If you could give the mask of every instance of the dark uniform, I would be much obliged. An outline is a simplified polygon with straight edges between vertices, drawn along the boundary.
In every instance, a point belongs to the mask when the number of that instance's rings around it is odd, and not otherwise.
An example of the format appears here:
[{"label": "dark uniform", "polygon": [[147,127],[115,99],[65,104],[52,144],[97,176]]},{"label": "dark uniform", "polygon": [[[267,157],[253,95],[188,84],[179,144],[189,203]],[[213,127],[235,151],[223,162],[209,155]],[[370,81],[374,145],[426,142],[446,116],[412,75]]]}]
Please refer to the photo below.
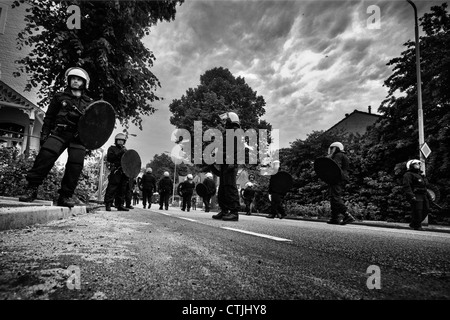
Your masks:
[{"label": "dark uniform", "polygon": [[203,201],[205,205],[205,212],[209,212],[210,210],[210,204],[211,198],[216,192],[216,184],[212,178],[205,178],[203,182],[207,190],[207,192],[205,196],[203,197]]},{"label": "dark uniform", "polygon": [[104,201],[106,206],[106,209],[108,212],[112,204],[116,197],[116,206],[118,210],[125,211],[129,211],[123,206],[125,199],[125,195],[129,179],[123,171],[121,164],[121,160],[123,155],[127,150],[125,146],[112,145],[108,148],[107,155],[107,160],[110,164],[110,174],[108,178],[108,185],[106,190],[105,195]]},{"label": "dark uniform", "polygon": [[[219,164],[217,169],[213,164],[210,168],[212,172],[219,177],[218,204],[222,210],[217,214],[212,216],[213,219],[221,219],[227,221],[238,221],[239,217],[240,202],[239,201],[239,192],[236,183],[236,179],[238,170],[237,157],[237,143],[233,143],[234,147],[232,151],[224,149],[223,156],[224,154],[223,164]],[[239,117],[233,112],[228,112],[220,116],[221,118],[227,120],[224,124],[224,129],[232,129],[234,130],[240,128]],[[227,165],[226,160],[228,154],[232,155],[233,163]]]},{"label": "dark uniform", "polygon": [[195,184],[194,181],[187,179],[180,184],[180,189],[179,189],[182,195],[182,209],[180,210],[185,211],[187,207],[187,209],[188,213],[190,211],[193,192],[195,188]]},{"label": "dark uniform", "polygon": [[337,163],[341,170],[342,175],[342,179],[339,183],[335,184],[329,185],[329,192],[331,211],[331,219],[337,221],[340,213],[346,216],[347,208],[342,198],[345,186],[348,182],[348,176],[349,160],[345,153],[338,150],[330,157]]},{"label": "dark uniform", "polygon": [[159,204],[159,209],[162,210],[164,204],[165,210],[168,210],[169,204],[169,199],[173,189],[173,183],[169,176],[164,176],[158,183],[158,190],[160,195]]},{"label": "dark uniform", "polygon": [[411,214],[412,218],[411,220],[410,227],[416,229],[420,229],[422,221],[427,217],[429,210],[429,202],[427,188],[427,182],[424,176],[420,174],[420,170],[418,170],[411,168],[403,175],[403,188],[406,195],[407,199],[410,203],[411,207]]},{"label": "dark uniform", "polygon": [[251,213],[251,205],[254,200],[256,191],[253,187],[247,187],[243,189],[241,189],[241,197],[243,198],[245,206],[246,214],[246,215],[250,215]]},{"label": "dark uniform", "polygon": [[143,196],[143,208],[146,208],[147,200],[148,202],[148,208],[151,208],[152,200],[153,193],[156,191],[156,179],[151,172],[146,172],[142,177],[140,181],[140,189],[142,190]]},{"label": "dark uniform", "polygon": [[285,193],[281,193],[274,188],[274,183],[273,181],[277,178],[275,178],[279,173],[280,175],[280,171],[278,171],[275,175],[271,175],[269,182],[269,193],[271,196],[271,200],[270,213],[268,217],[269,218],[274,218],[278,216],[281,219],[285,217],[286,215],[284,208],[282,204],[283,198],[284,200]]},{"label": "dark uniform", "polygon": [[[78,121],[89,104],[94,101],[83,93],[80,97],[74,96],[69,88],[62,92],[55,94],[49,106],[45,116],[41,134],[41,148],[35,160],[33,167],[27,174],[28,188],[37,189],[42,183],[50,171],[61,154],[67,149],[68,153],[68,157],[63,178],[61,183],[61,187],[58,192],[60,195],[58,205],[74,206],[68,199],[72,197],[77,186],[79,178],[83,168],[86,149],[82,144],[79,138],[78,129]],[[21,199],[21,201],[31,201],[28,199]]]},{"label": "dark uniform", "polygon": [[228,220],[227,216],[233,219],[230,220],[237,220],[238,212],[240,208],[239,197],[239,192],[236,185],[236,178],[238,169],[237,165],[222,164],[220,167],[220,171],[213,166],[211,166],[211,170],[215,174],[219,176],[218,203],[221,210],[218,214],[213,216],[213,218],[218,219],[223,219]]}]

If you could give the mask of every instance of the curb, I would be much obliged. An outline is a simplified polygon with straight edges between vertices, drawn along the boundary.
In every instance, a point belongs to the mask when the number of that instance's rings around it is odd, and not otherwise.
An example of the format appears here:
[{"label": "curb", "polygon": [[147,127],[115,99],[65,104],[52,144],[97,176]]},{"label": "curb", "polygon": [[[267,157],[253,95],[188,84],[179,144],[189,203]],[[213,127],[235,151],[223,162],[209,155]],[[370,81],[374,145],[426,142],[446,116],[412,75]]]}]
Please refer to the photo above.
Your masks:
[{"label": "curb", "polygon": [[36,200],[31,203],[26,203],[18,201],[18,198],[0,196],[0,231],[22,228],[36,224],[46,223],[50,221],[63,219],[81,214],[86,214],[90,210],[85,206],[76,206],[72,208],[56,206],[54,206],[52,201],[42,200]]},{"label": "curb", "polygon": [[87,212],[85,206],[77,206],[72,208],[51,206],[26,206],[28,207],[8,208],[4,208],[0,210],[0,231],[22,228],[35,224],[39,224],[46,223],[53,220],[64,219],[75,215],[84,214]]}]

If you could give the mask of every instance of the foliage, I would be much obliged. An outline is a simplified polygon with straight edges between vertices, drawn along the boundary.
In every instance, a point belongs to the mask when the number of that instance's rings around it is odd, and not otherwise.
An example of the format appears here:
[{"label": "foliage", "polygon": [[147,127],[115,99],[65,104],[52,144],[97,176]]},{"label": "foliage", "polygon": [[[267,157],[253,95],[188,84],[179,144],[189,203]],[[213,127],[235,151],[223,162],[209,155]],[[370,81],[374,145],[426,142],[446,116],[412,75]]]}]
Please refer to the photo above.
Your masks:
[{"label": "foliage", "polygon": [[[25,177],[27,173],[33,165],[36,156],[36,152],[31,153],[29,157],[19,154],[19,151],[13,148],[0,148],[0,195],[4,196],[17,197],[23,194],[26,188],[27,184]],[[90,199],[95,197],[98,186],[98,179],[93,177],[99,177],[99,170],[101,154],[97,151],[92,155],[87,157],[85,163],[75,194],[81,201],[86,202]],[[60,165],[55,165],[44,180],[38,191],[38,199],[56,201],[59,195],[58,192],[64,172],[64,168]]]},{"label": "foliage", "polygon": [[[155,110],[150,103],[160,98],[154,92],[160,86],[159,79],[149,70],[156,58],[151,51],[145,47],[141,40],[158,21],[170,21],[175,18],[176,4],[182,4],[184,0],[146,1],[54,1],[26,0],[30,6],[26,20],[27,24],[24,30],[19,33],[18,38],[20,48],[27,46],[33,47],[31,53],[18,61],[21,66],[16,75],[26,72],[31,78],[26,90],[40,86],[39,104],[42,108],[48,103],[51,96],[65,86],[64,72],[70,67],[79,66],[85,69],[91,77],[91,83],[89,87],[89,95],[96,100],[102,98],[114,106],[118,119],[127,126],[129,120],[141,127],[141,115],[151,115]],[[67,22],[72,13],[66,9],[74,3],[81,9],[81,29],[68,29]],[[13,2],[13,6],[19,6],[25,0]]]},{"label": "foliage", "polygon": [[[289,193],[286,198],[288,210],[293,214],[305,216],[322,216],[317,211],[328,198],[327,185],[319,180],[315,174],[313,166],[314,159],[325,154],[332,141],[341,141],[345,146],[350,162],[350,180],[345,189],[344,199],[349,212],[362,219],[409,222],[410,209],[402,190],[402,177],[406,170],[405,164],[408,159],[418,158],[418,128],[415,52],[415,42],[408,41],[405,45],[407,49],[400,57],[392,59],[387,65],[393,66],[393,73],[384,83],[389,89],[388,97],[382,103],[378,110],[384,115],[364,136],[353,135],[342,132],[328,132],[314,131],[304,140],[296,140],[287,148],[280,152],[281,163],[294,177],[294,192]],[[450,36],[450,17],[446,9],[448,5],[434,7],[420,19],[425,35],[420,38],[421,59],[422,69],[425,138],[432,151],[426,163],[427,179],[440,188],[442,210],[438,210],[436,206],[431,206],[430,223],[442,223],[448,220],[450,189]]]},{"label": "foliage", "polygon": [[170,122],[177,127],[189,131],[192,138],[191,145],[191,153],[194,154],[194,149],[199,147],[203,151],[205,146],[211,142],[205,142],[201,145],[197,145],[194,136],[194,121],[202,121],[202,135],[208,128],[214,128],[219,130],[224,133],[225,129],[218,115],[228,112],[234,112],[238,114],[241,124],[241,128],[245,131],[249,129],[266,129],[271,130],[271,125],[265,121],[259,118],[265,114],[265,102],[263,96],[257,96],[256,92],[246,83],[244,78],[240,77],[235,78],[227,68],[219,67],[206,71],[200,78],[200,84],[196,89],[189,88],[181,98],[173,100],[169,107],[172,114]]},{"label": "foliage", "polygon": [[[432,152],[426,163],[426,173],[430,182],[439,186],[443,197],[450,194],[450,68],[450,16],[447,10],[447,4],[432,7],[430,13],[426,13],[420,20],[425,35],[420,38],[421,73],[424,120],[425,141],[430,147]],[[364,155],[369,160],[369,164],[376,171],[382,170],[393,173],[400,163],[419,156],[418,133],[418,120],[415,42],[409,41],[404,45],[408,48],[398,57],[391,60],[388,65],[393,66],[393,73],[384,83],[389,89],[389,95],[382,103],[379,110],[384,116],[371,130]]]},{"label": "foliage", "polygon": [[[175,165],[170,156],[164,153],[159,155],[155,154],[153,159],[145,166],[152,168],[152,172],[158,182],[162,178],[165,171],[167,171],[170,173],[170,177],[173,179],[174,175]],[[181,164],[177,164],[176,171],[177,169],[177,175],[181,176],[185,176],[190,173],[195,176],[197,170],[192,166],[188,166],[182,162]]]}]

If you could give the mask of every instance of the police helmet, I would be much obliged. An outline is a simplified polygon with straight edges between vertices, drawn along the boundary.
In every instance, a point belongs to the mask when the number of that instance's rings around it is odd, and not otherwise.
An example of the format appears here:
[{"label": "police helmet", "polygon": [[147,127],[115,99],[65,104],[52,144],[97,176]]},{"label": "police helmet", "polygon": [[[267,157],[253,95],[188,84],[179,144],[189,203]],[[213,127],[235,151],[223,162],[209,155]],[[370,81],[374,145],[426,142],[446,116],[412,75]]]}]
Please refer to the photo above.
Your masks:
[{"label": "police helmet", "polygon": [[122,140],[126,141],[127,139],[126,135],[122,133],[118,133],[115,137],[115,140]]},{"label": "police helmet", "polygon": [[406,164],[407,169],[409,170],[412,165],[416,163],[421,164],[421,161],[416,159],[412,159],[414,160],[409,160]]},{"label": "police helmet", "polygon": [[344,147],[342,143],[340,142],[333,142],[330,146],[329,148],[332,149],[330,148],[334,147],[338,148],[342,153],[344,151]]},{"label": "police helmet", "polygon": [[77,76],[85,80],[85,88],[87,89],[89,88],[90,78],[88,74],[84,69],[78,67],[74,67],[68,69],[65,74],[65,77],[67,85],[70,85],[69,80],[70,77],[73,76]]}]

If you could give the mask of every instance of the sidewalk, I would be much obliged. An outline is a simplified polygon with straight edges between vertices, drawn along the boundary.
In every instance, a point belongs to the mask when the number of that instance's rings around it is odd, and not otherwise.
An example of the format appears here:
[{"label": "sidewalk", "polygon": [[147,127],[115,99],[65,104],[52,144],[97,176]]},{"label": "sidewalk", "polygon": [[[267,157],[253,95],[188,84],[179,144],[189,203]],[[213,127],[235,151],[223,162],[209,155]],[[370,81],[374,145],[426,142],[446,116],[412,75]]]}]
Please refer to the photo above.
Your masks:
[{"label": "sidewalk", "polygon": [[[53,220],[64,219],[69,217],[87,213],[96,208],[101,208],[102,204],[92,204],[88,206],[76,206],[72,208],[54,206],[51,201],[36,200],[31,203],[18,202],[18,198],[0,196],[0,231],[21,228],[40,223],[45,223]],[[385,228],[391,228],[412,230],[407,223],[403,223],[379,221],[357,221],[351,224]],[[450,226],[432,225],[423,226],[424,232],[428,231],[450,233]],[[287,216],[285,219],[312,221],[326,223],[326,220],[291,216]],[[268,214],[260,213],[252,213],[252,216],[266,217]],[[179,207],[169,207],[172,209],[179,209]],[[241,216],[246,213],[240,212]]]},{"label": "sidewalk", "polygon": [[24,228],[25,227],[36,224],[45,223],[54,220],[64,219],[69,217],[87,213],[87,209],[86,206],[76,206],[72,208],[54,206],[52,201],[36,200],[31,203],[18,202],[18,198],[0,196],[0,231],[12,229]]}]

